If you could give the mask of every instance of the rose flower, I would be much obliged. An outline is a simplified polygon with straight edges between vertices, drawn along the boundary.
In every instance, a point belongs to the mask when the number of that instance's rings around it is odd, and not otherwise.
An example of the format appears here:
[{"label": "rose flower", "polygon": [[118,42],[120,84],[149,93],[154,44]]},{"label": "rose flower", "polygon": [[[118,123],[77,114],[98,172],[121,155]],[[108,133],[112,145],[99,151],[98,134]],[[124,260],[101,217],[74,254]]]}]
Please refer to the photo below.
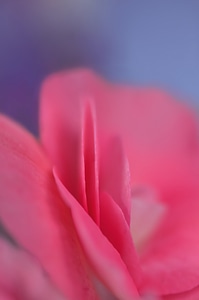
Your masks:
[{"label": "rose flower", "polygon": [[42,89],[40,107],[40,142],[22,127],[4,116],[0,118],[0,299],[50,300],[55,299],[83,300],[88,299],[124,300],[141,299],[151,296],[155,299],[199,299],[199,144],[197,120],[193,112],[183,104],[176,101],[170,96],[154,89],[128,88],[107,83],[91,72],[83,70],[77,70],[53,75],[46,80]]}]

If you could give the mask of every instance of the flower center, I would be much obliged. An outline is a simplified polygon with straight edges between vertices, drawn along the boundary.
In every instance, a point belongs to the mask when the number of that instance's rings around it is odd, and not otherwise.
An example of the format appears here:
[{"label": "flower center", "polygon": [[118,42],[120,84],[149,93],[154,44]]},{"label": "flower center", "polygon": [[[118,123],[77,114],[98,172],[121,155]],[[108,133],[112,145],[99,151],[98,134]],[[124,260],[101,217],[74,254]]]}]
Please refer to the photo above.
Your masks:
[{"label": "flower center", "polygon": [[140,253],[146,245],[146,244],[154,234],[156,232],[162,221],[166,212],[166,208],[165,204],[159,201],[156,193],[150,188],[141,187],[139,188],[134,188],[132,192],[132,199],[131,222],[131,231],[135,246],[138,252]]}]

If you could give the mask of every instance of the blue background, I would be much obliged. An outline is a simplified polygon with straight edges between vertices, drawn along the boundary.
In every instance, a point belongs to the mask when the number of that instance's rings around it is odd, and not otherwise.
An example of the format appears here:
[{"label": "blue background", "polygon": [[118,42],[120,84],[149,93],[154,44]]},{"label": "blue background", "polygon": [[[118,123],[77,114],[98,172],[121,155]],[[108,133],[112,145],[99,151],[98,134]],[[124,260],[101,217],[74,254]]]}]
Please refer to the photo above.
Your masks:
[{"label": "blue background", "polygon": [[197,108],[199,103],[199,0],[167,0],[163,1],[157,0],[130,1],[112,0],[64,0],[23,0],[8,0],[0,2],[0,111],[11,116],[23,124],[36,134],[38,133],[37,123],[39,88],[44,77],[48,74],[60,69],[78,66],[86,66],[92,68],[110,80],[136,85],[157,87],[168,91],[182,100],[187,101]]}]

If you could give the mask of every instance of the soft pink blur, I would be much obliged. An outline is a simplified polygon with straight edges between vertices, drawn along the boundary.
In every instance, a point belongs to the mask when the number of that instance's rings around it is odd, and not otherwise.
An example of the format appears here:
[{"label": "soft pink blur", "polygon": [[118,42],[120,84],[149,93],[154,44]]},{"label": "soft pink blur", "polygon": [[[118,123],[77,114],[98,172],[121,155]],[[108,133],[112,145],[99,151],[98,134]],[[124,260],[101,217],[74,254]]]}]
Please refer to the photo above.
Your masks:
[{"label": "soft pink blur", "polygon": [[[2,249],[8,249],[11,264],[5,264],[0,277],[0,293],[6,293],[14,297],[17,290],[28,299],[34,299],[35,295],[42,299],[51,292],[69,299],[118,299],[125,300],[138,299],[150,295],[164,299],[190,299],[198,296],[199,274],[199,252],[198,223],[199,195],[198,181],[199,173],[199,146],[197,117],[192,110],[174,99],[169,95],[158,90],[117,86],[106,82],[92,72],[84,70],[58,73],[48,78],[43,85],[40,106],[40,133],[41,145],[26,131],[5,117],[0,117],[0,176],[1,180],[0,193],[0,218],[5,229],[12,237],[16,244],[11,245],[9,241],[1,240]],[[18,272],[24,276],[27,263],[34,274],[34,279],[31,283],[29,293],[23,294],[23,282],[17,279]],[[21,259],[20,269],[13,257]],[[32,286],[35,286],[36,294],[32,293]]]}]

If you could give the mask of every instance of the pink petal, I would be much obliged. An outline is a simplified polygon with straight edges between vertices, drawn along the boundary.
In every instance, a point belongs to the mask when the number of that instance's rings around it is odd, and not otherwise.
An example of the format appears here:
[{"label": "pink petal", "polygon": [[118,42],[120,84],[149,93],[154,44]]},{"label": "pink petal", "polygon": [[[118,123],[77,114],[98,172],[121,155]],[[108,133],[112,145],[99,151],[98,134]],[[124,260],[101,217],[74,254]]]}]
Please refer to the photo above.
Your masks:
[{"label": "pink petal", "polygon": [[86,262],[81,250],[72,219],[70,211],[63,203],[58,194],[50,166],[44,155],[42,150],[37,143],[34,138],[17,125],[4,117],[0,117],[0,204],[0,217],[7,230],[13,235],[17,242],[32,254],[38,260],[49,275],[54,284],[70,299],[97,299],[90,281]]},{"label": "pink petal", "polygon": [[145,277],[143,288],[142,290],[152,289],[163,295],[173,294],[185,292],[194,288],[199,285],[199,261],[198,257],[199,249],[199,223],[198,219],[199,203],[199,192],[197,196],[193,191],[189,193],[183,193],[183,190],[180,194],[174,193],[173,196],[181,199],[181,204],[178,203],[167,211],[165,219],[154,238],[150,242],[148,249],[145,249],[145,253],[141,257],[141,263]]},{"label": "pink petal", "polygon": [[100,213],[99,210],[99,189],[98,166],[97,139],[96,126],[96,122],[94,114],[94,107],[91,106],[91,103],[87,102],[85,105],[83,133],[83,148],[84,154],[83,152],[84,162],[84,171],[85,173],[84,178],[85,186],[85,190],[87,201],[88,213],[99,226]]},{"label": "pink petal", "polygon": [[134,188],[132,192],[132,199],[131,222],[131,231],[134,242],[137,250],[140,252],[144,251],[144,248],[158,229],[160,225],[164,220],[166,212],[166,208],[165,204],[161,203],[158,199],[157,193],[149,188],[139,186],[141,187]]},{"label": "pink petal", "polygon": [[[54,164],[59,171],[61,180],[67,188],[87,211],[85,201],[80,200],[85,193],[82,187],[84,180],[84,167],[82,164],[82,128],[84,128],[84,119],[88,119],[84,112],[85,103],[89,100],[90,103],[96,103],[98,99],[103,102],[104,90],[103,86],[101,91],[98,87],[99,84],[101,88],[101,82],[92,77],[87,76],[87,73],[80,74],[71,72],[67,74],[63,73],[48,78],[44,85],[42,93],[41,110],[41,135],[42,141]],[[130,180],[127,161],[125,159],[123,150],[119,142],[115,141],[107,145],[104,153],[101,153],[101,162],[102,166],[100,171],[101,183],[101,188],[104,189],[106,188],[123,210],[128,223],[130,224],[130,190],[129,186]],[[90,138],[94,145],[96,144],[95,123],[91,120],[91,126],[87,126],[87,134],[83,137],[87,145]],[[97,189],[97,175],[94,168],[95,174],[93,182]],[[100,133],[104,139],[103,131],[101,131],[101,122],[99,125],[97,120],[98,129]],[[114,176],[115,182],[106,175],[109,169],[109,175]],[[98,93],[102,95],[102,100],[98,98]],[[119,165],[117,169],[112,169],[116,164]],[[105,154],[108,149],[108,156]],[[90,203],[95,203],[95,201],[90,201]],[[102,147],[100,143],[100,152]],[[94,126],[92,134],[92,126]],[[92,151],[90,146],[89,151]]]},{"label": "pink petal", "polygon": [[15,298],[14,297],[9,295],[8,293],[4,291],[0,291],[0,299],[3,300],[15,300]]},{"label": "pink petal", "polygon": [[105,194],[101,194],[100,201],[101,219],[100,221],[102,233],[106,236],[111,243],[119,253],[127,268],[132,277],[136,283],[136,287],[140,285],[141,277],[141,271],[136,252],[134,246],[130,230],[128,225],[120,208],[119,207],[108,194],[104,193]]},{"label": "pink petal", "polygon": [[138,296],[138,292],[133,280],[128,272],[128,271],[119,254],[104,236],[98,227],[80,205],[67,190],[62,183],[59,178],[55,170],[54,174],[59,190],[65,202],[71,209],[72,214],[74,221],[82,246],[89,261],[94,271],[107,288],[109,289],[116,298],[123,300],[129,300],[134,299],[135,296]]},{"label": "pink petal", "polygon": [[19,248],[15,247],[1,238],[0,239],[0,293],[1,299],[12,299],[37,300],[62,300],[67,299],[61,295],[59,291],[57,291],[50,281],[48,277],[44,272],[39,264],[29,255],[25,252]]},{"label": "pink petal", "polygon": [[79,201],[86,211],[88,211],[86,194],[85,177],[84,151],[86,123],[85,119],[86,117],[85,104],[89,97],[76,97],[76,92],[66,88],[62,84],[62,75],[58,75],[55,79],[53,83],[47,81],[44,85],[42,94],[40,122],[41,126],[41,135],[42,141],[50,158],[59,171],[62,180],[64,184],[74,197]]},{"label": "pink petal", "polygon": [[[115,134],[121,137],[124,144],[124,148],[130,163],[130,168],[133,183],[145,183],[150,186],[161,189],[165,194],[174,188],[180,188],[183,183],[190,186],[197,185],[198,179],[197,171],[199,163],[195,161],[198,157],[199,151],[198,132],[194,115],[186,106],[179,102],[175,101],[172,97],[167,94],[154,89],[144,88],[146,89],[124,87],[107,83],[90,71],[84,70],[74,70],[53,75],[46,80],[43,89],[41,105],[41,132],[42,140],[53,158],[57,166],[61,169],[64,164],[71,170],[69,178],[73,178],[73,184],[79,181],[72,176],[78,173],[76,170],[77,161],[73,157],[78,157],[77,153],[77,141],[81,140],[77,134],[81,121],[81,110],[83,99],[91,99],[94,103],[96,108],[97,124],[99,130],[102,136],[106,136]],[[76,188],[70,189],[73,195],[76,196],[74,190],[79,190]],[[67,160],[67,164],[64,163],[65,156],[72,158]],[[60,148],[60,143],[62,146],[62,154]],[[69,150],[66,146],[70,145]],[[66,185],[68,189],[70,185]],[[56,139],[57,142],[52,142]],[[190,173],[187,177],[187,172]]]},{"label": "pink petal", "polygon": [[114,200],[119,206],[122,210],[126,220],[127,224],[130,226],[131,199],[131,194],[130,175],[128,163],[127,159],[125,155],[122,143],[120,138],[116,137],[112,138],[108,136],[107,141],[103,141],[103,148],[101,144],[100,153],[100,189],[101,191],[109,193]]},{"label": "pink petal", "polygon": [[[97,77],[80,72],[69,76],[73,77],[75,86],[75,75],[78,82],[81,77],[86,92],[90,88],[93,93],[93,97],[96,107],[98,126],[103,132],[114,132],[121,137],[129,162],[132,180],[133,184],[145,183],[156,188],[160,188],[162,193],[167,193],[174,188],[180,188],[184,185],[192,187],[198,185],[199,151],[198,126],[195,115],[186,106],[181,103],[176,101],[170,96],[157,90],[149,89],[130,88],[113,85],[105,83]],[[101,88],[101,93],[98,92]]]},{"label": "pink petal", "polygon": [[99,223],[99,215],[98,174],[98,168],[96,126],[95,122],[94,109],[92,105],[92,99],[86,95],[76,95],[76,91],[65,89],[63,90],[62,81],[59,77],[55,79],[52,85],[47,82],[44,86],[42,95],[41,110],[41,135],[42,141],[53,163],[59,171],[61,180],[70,192],[80,203],[84,208],[93,218],[98,225]]},{"label": "pink petal", "polygon": [[169,295],[162,298],[164,300],[190,300],[199,299],[199,286],[197,286],[197,287],[191,290],[184,293]]},{"label": "pink petal", "polygon": [[[96,108],[97,124],[101,136],[112,136],[116,134],[121,137],[130,165],[133,186],[140,183],[153,187],[151,189],[157,189],[160,196],[160,201],[165,202],[169,209],[164,223],[151,244],[151,250],[146,253],[142,263],[146,274],[146,287],[157,288],[160,293],[178,293],[193,288],[198,285],[199,269],[198,255],[199,251],[198,231],[198,200],[199,194],[198,190],[199,174],[199,150],[198,127],[195,115],[183,104],[174,100],[171,96],[154,89],[129,88],[108,84],[92,73],[87,71],[79,70],[52,76],[46,83],[43,95],[41,120],[42,136],[45,147],[50,151],[55,163],[59,160],[59,152],[53,151],[54,147],[59,147],[65,138],[64,154],[67,148],[66,144],[72,145],[68,136],[63,134],[61,139],[54,137],[59,135],[63,127],[67,130],[69,117],[79,120],[79,102],[86,97],[93,100]],[[76,172],[75,169],[69,169],[71,173]],[[73,152],[73,167],[75,154]],[[74,182],[78,182],[71,175]],[[58,123],[56,126],[53,122]],[[53,145],[50,144],[55,141]]]}]

